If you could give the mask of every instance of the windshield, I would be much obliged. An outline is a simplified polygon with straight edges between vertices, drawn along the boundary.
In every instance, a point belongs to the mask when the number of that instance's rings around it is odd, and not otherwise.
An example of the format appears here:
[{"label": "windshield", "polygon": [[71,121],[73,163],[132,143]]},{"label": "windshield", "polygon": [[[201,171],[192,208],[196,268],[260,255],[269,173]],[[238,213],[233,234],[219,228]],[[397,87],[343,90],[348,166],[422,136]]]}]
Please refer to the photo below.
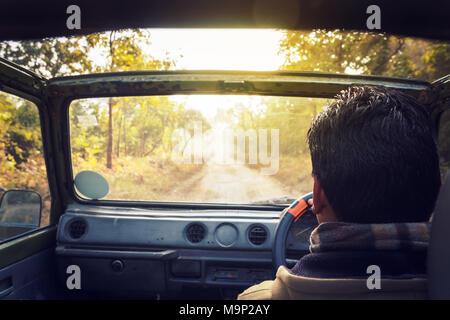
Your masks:
[{"label": "windshield", "polygon": [[[312,190],[311,164],[306,136],[311,120],[328,103],[326,99],[293,97],[271,97],[236,95],[177,95],[170,96],[95,98],[72,101],[70,108],[71,149],[74,175],[84,170],[91,170],[102,174],[109,181],[110,191],[105,199],[247,204],[256,202],[269,203],[273,199],[282,198],[273,203],[290,203],[290,199]],[[109,111],[113,113],[109,124]]]}]

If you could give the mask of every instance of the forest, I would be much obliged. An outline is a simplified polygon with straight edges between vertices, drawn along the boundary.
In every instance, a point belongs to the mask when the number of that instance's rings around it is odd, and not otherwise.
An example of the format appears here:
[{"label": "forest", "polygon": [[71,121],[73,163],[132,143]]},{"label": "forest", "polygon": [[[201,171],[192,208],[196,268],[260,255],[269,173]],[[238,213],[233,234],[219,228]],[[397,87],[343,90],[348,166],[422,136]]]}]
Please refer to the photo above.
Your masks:
[{"label": "forest", "polygon": [[[210,98],[207,102],[215,108],[215,114],[204,113],[205,105],[197,107],[186,100],[163,96],[151,97],[133,97],[75,100],[70,107],[70,120],[73,173],[86,169],[95,170],[105,175],[112,188],[108,199],[172,201],[251,202],[267,195],[263,192],[255,196],[250,189],[245,197],[238,197],[224,189],[215,196],[212,189],[197,190],[193,186],[214,179],[226,179],[210,175],[218,171],[202,164],[176,163],[172,158],[175,133],[181,129],[193,136],[195,123],[201,123],[204,131],[216,127],[219,120],[241,130],[279,129],[279,169],[270,179],[281,195],[294,197],[311,189],[311,168],[306,141],[306,134],[311,120],[327,103],[325,99],[258,97],[240,102],[236,99],[225,109],[222,102]],[[308,32],[279,30],[282,35],[277,52],[283,61],[278,69],[340,73],[352,73],[421,79],[433,81],[450,73],[450,44],[446,43],[381,34],[334,30],[317,30]],[[68,75],[135,70],[178,70],[176,54],[163,58],[156,58],[150,54],[152,46],[152,29],[107,32],[76,37],[0,43],[0,56],[18,64],[46,78]],[[5,93],[0,93],[0,186],[3,190],[15,188],[33,189],[39,192],[45,200],[49,199],[40,133],[39,114],[32,103]],[[439,137],[442,173],[446,173],[450,165],[450,113],[443,115]],[[241,168],[234,168],[235,172],[247,175],[249,180],[258,179]],[[247,164],[247,169],[255,172],[266,164]],[[101,55],[101,63],[92,57]],[[235,189],[236,185],[232,182],[228,188]]]}]

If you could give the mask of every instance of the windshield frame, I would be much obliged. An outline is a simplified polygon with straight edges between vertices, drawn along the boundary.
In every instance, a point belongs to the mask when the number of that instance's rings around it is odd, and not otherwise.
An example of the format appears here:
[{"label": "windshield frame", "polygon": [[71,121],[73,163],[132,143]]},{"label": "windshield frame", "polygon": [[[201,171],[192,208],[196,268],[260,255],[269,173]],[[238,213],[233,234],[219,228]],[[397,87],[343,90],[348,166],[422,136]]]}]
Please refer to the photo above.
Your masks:
[{"label": "windshield frame", "polygon": [[144,201],[114,200],[92,200],[83,198],[75,191],[71,150],[69,108],[73,100],[88,98],[97,98],[165,95],[184,94],[256,95],[269,96],[288,96],[318,98],[332,98],[340,91],[351,85],[380,85],[400,90],[417,97],[423,92],[430,89],[430,85],[427,81],[375,76],[348,75],[306,72],[258,72],[218,71],[173,71],[139,72],[126,72],[95,74],[55,78],[49,80],[47,85],[49,109],[55,124],[54,131],[57,143],[62,152],[57,155],[58,175],[62,175],[60,181],[60,187],[63,191],[63,201],[66,205],[70,203],[112,207],[157,208],[177,210],[178,209],[205,210],[210,209],[279,211],[287,206],[283,204],[244,204]]}]

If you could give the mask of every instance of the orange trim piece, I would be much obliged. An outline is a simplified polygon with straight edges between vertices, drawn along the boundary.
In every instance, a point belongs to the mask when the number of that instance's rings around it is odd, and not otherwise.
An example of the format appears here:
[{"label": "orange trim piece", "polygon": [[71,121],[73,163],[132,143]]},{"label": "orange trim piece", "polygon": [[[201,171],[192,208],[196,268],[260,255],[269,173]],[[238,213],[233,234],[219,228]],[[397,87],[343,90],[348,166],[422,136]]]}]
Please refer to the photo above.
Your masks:
[{"label": "orange trim piece", "polygon": [[301,198],[292,204],[287,211],[288,212],[292,215],[297,218],[297,216],[301,215],[308,207],[308,206],[307,202],[303,199]]},{"label": "orange trim piece", "polygon": [[302,211],[294,220],[294,223],[296,223],[299,219],[302,215],[303,217],[303,214],[307,212],[307,210]]}]

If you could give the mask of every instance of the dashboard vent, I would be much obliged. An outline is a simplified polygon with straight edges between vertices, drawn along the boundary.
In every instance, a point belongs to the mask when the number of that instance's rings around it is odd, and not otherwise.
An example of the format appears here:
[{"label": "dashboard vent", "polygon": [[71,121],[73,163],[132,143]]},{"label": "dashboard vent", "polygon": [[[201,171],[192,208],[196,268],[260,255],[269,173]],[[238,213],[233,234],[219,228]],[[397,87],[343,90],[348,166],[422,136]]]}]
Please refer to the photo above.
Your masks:
[{"label": "dashboard vent", "polygon": [[261,226],[252,226],[249,231],[248,237],[250,242],[255,245],[260,245],[264,243],[266,241],[267,237],[267,232],[265,228]]},{"label": "dashboard vent", "polygon": [[192,243],[197,243],[203,240],[205,236],[206,231],[205,227],[201,224],[197,223],[193,223],[188,226],[186,230],[186,236],[188,240]]},{"label": "dashboard vent", "polygon": [[82,219],[74,219],[69,223],[68,230],[70,237],[74,239],[78,239],[80,238],[86,233],[87,225],[86,221]]}]

